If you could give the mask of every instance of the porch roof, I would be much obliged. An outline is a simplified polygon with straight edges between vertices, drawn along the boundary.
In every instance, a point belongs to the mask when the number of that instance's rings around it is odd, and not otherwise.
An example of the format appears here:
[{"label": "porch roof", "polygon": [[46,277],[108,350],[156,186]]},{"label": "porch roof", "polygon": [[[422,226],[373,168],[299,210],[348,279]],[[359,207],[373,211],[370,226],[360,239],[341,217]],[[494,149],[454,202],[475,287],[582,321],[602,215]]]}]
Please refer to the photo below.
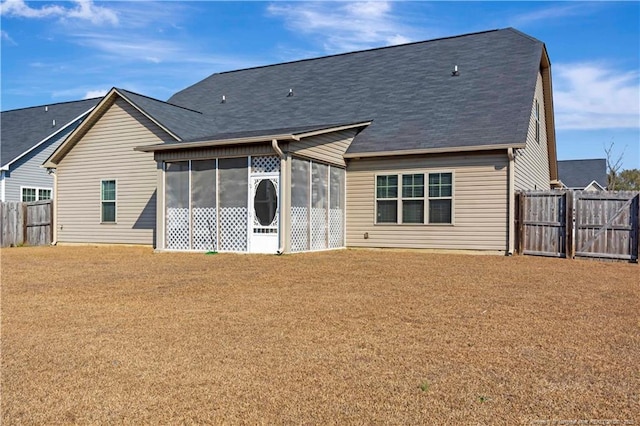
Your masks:
[{"label": "porch roof", "polygon": [[365,128],[373,121],[361,121],[363,122],[335,124],[327,124],[300,126],[295,126],[284,128],[256,130],[240,132],[234,132],[220,133],[206,137],[199,138],[183,141],[172,141],[159,144],[135,147],[135,150],[145,152],[151,152],[171,150],[178,150],[194,148],[223,146],[228,145],[270,142],[274,140],[281,141],[298,141],[302,138],[344,130],[356,128]]}]

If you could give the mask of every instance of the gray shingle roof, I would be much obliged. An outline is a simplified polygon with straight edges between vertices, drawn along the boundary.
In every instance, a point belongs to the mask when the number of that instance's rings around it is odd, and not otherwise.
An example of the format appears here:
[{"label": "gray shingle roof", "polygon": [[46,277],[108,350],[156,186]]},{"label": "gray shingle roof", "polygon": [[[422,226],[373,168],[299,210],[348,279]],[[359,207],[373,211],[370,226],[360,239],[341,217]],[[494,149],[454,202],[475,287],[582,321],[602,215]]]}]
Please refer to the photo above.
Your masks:
[{"label": "gray shingle roof", "polygon": [[[512,28],[441,39],[215,74],[173,95],[167,102],[201,112],[206,117],[209,134],[243,132],[264,129],[296,127],[321,123],[359,122],[373,120],[372,124],[358,135],[349,149],[350,153],[504,145],[524,144],[544,44]],[[458,66],[460,76],[451,76],[454,65]],[[294,96],[287,96],[291,88]]]},{"label": "gray shingle roof", "polygon": [[205,136],[212,133],[213,123],[211,123],[210,117],[206,116],[200,112],[183,107],[175,105],[122,89],[117,88],[116,90],[180,138],[184,140],[193,139]]},{"label": "gray shingle roof", "polygon": [[[6,111],[2,112],[0,118],[0,163],[4,166],[58,131],[82,114],[92,108],[99,102],[100,98],[70,102],[59,103],[47,105],[47,111],[45,111],[45,105]],[[57,123],[53,127],[53,120]]]},{"label": "gray shingle roof", "polygon": [[558,161],[558,175],[563,184],[569,188],[576,189],[584,189],[595,180],[599,184],[603,187],[607,187],[607,180],[606,159],[585,159],[581,160],[570,160]]}]

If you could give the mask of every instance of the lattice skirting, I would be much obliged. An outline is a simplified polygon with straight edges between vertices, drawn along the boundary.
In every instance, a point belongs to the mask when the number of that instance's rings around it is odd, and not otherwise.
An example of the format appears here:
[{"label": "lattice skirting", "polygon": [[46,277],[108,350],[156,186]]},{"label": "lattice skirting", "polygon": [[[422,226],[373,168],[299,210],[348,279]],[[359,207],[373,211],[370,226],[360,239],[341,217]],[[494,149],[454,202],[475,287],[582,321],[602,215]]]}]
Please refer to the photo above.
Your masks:
[{"label": "lattice skirting", "polygon": [[321,208],[311,208],[311,250],[321,250],[327,248],[327,209]]},{"label": "lattice skirting", "polygon": [[329,218],[329,248],[337,248],[344,247],[344,213],[342,209],[330,209]]},{"label": "lattice skirting", "polygon": [[217,216],[215,207],[211,207],[207,208],[193,208],[192,214],[193,226],[193,250],[218,250],[217,237]]},{"label": "lattice skirting", "polygon": [[168,249],[177,250],[189,250],[189,208],[167,208],[166,229],[166,245]]},{"label": "lattice skirting", "polygon": [[220,208],[220,250],[225,251],[247,251],[247,216],[248,212],[246,207],[236,207],[232,208]]},{"label": "lattice skirting", "polygon": [[291,252],[297,252],[309,250],[308,235],[309,222],[308,219],[308,208],[304,207],[291,207]]}]

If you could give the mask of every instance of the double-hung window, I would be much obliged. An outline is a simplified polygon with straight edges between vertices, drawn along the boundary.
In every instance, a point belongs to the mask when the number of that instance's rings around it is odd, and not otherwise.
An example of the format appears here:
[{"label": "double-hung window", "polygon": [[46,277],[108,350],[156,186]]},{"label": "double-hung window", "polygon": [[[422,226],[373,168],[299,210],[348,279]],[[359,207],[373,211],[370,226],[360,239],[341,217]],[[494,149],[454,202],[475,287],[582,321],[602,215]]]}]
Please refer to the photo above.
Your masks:
[{"label": "double-hung window", "polygon": [[397,214],[398,208],[398,175],[386,175],[384,176],[377,176],[376,185],[376,212],[377,223],[397,223],[398,218]]},{"label": "double-hung window", "polygon": [[116,180],[101,180],[101,223],[116,223]]},{"label": "double-hung window", "polygon": [[449,172],[437,172],[435,173],[419,173],[380,175],[376,176],[376,223],[381,224],[453,224],[453,174]]},{"label": "double-hung window", "polygon": [[428,201],[429,207],[429,223],[441,223],[448,224],[452,223],[452,173],[429,173],[429,197]]},{"label": "double-hung window", "polygon": [[406,175],[402,175],[402,223],[424,223],[424,206],[425,202],[424,197],[424,174],[410,174]]}]

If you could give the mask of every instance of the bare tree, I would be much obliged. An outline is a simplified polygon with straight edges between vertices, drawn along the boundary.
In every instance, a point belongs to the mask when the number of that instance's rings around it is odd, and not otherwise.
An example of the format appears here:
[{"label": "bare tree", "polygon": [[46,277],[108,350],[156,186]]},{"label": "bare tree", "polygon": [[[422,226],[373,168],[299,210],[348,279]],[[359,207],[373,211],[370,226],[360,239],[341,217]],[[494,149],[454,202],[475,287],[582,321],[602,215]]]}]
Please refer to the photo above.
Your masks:
[{"label": "bare tree", "polygon": [[607,189],[613,191],[617,189],[619,178],[619,173],[622,166],[624,152],[626,147],[616,158],[614,152],[614,143],[612,140],[609,145],[604,148],[606,156],[607,171],[608,181]]}]

